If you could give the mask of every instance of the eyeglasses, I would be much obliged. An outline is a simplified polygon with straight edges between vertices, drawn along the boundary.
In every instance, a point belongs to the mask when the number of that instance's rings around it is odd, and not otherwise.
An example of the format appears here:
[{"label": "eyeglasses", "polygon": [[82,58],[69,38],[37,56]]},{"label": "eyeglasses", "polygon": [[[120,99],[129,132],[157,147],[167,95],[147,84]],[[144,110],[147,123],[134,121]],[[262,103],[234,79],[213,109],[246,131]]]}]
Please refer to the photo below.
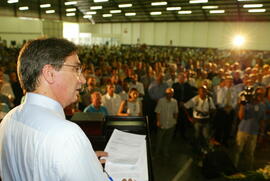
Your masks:
[{"label": "eyeglasses", "polygon": [[75,70],[78,76],[80,76],[82,72],[82,68],[81,64],[75,65],[65,64],[61,65],[64,66],[73,67]]}]

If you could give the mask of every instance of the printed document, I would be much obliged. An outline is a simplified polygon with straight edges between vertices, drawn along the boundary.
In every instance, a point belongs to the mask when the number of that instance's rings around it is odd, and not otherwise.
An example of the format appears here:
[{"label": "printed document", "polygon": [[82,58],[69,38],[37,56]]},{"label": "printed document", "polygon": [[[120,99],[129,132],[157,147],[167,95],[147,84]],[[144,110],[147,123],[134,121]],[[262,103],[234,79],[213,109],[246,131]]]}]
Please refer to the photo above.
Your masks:
[{"label": "printed document", "polygon": [[123,178],[131,178],[135,181],[148,181],[148,169],[147,158],[146,139],[146,135],[140,135],[136,134],[128,133],[115,129],[112,134],[106,146],[105,151],[108,152],[108,156],[106,160],[105,167],[106,172],[112,177],[114,181],[122,181]]}]

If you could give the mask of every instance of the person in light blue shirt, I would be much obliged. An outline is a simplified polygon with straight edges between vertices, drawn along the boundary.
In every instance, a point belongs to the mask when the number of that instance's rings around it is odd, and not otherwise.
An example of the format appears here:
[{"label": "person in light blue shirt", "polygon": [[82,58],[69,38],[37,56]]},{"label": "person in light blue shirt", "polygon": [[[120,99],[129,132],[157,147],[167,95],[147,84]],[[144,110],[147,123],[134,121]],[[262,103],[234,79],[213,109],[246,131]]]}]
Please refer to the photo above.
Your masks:
[{"label": "person in light blue shirt", "polygon": [[159,99],[160,99],[166,96],[165,92],[167,88],[169,88],[168,84],[164,82],[163,81],[163,74],[160,72],[156,74],[155,80],[151,82],[148,88],[148,94],[150,98],[148,101],[147,110],[149,118],[149,126],[151,131],[155,131],[157,129],[156,124],[156,117],[155,108]]},{"label": "person in light blue shirt", "polygon": [[96,112],[101,113],[105,116],[108,115],[108,111],[107,111],[106,107],[101,105],[101,99],[102,97],[100,92],[96,91],[97,92],[93,92],[91,95],[92,104],[91,104],[84,109],[84,112]]},{"label": "person in light blue shirt", "polygon": [[18,58],[17,69],[21,86],[26,92],[25,101],[20,105],[11,110],[4,118],[0,125],[0,175],[3,181],[58,181],[62,180],[67,181],[104,181],[109,180],[103,169],[97,156],[106,156],[106,152],[99,152],[95,153],[89,140],[80,127],[76,124],[70,121],[66,120],[63,109],[72,103],[76,101],[81,87],[86,81],[82,73],[81,64],[76,51],[76,46],[67,40],[54,38],[40,39],[31,41],[25,44],[21,50]]},{"label": "person in light blue shirt", "polygon": [[[254,154],[257,142],[258,135],[262,133],[264,129],[265,111],[265,106],[263,102],[265,91],[263,87],[260,87],[255,90],[255,95],[249,97],[247,101],[242,101],[239,106],[238,116],[240,120],[236,137],[236,146],[234,158],[234,162],[235,166],[239,168],[239,166],[239,165],[243,165],[243,168],[240,168],[245,171],[248,170],[252,170],[253,168]],[[243,164],[239,164],[239,161],[243,162]],[[241,155],[243,156],[243,159],[240,159]]]},{"label": "person in light blue shirt", "polygon": [[168,84],[165,82],[163,82],[163,75],[162,73],[158,73],[156,76],[156,80],[152,81],[148,88],[148,92],[151,99],[155,101],[158,101],[160,98],[165,97],[166,94],[165,93],[166,89],[169,88]]}]

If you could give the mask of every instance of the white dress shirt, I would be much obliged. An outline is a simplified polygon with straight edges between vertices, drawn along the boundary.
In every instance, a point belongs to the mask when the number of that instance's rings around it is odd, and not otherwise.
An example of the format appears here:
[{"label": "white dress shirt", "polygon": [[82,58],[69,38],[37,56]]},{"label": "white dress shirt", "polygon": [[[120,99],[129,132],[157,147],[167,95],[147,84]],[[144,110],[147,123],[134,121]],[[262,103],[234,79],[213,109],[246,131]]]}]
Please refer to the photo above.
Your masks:
[{"label": "white dress shirt", "polygon": [[76,124],[66,120],[62,106],[54,100],[42,95],[31,93],[27,93],[26,98],[24,103],[10,111],[3,120],[0,126],[0,153],[1,157],[0,166],[0,173],[3,181],[61,181],[103,181],[108,179],[103,172],[102,167],[98,160],[90,142],[82,130]]},{"label": "white dress shirt", "polygon": [[[217,104],[218,106],[223,108],[224,107],[228,105],[228,98],[229,100],[229,105],[233,108],[235,108],[237,104],[237,100],[239,96],[238,97],[237,92],[235,88],[233,87],[227,88],[229,87],[223,87],[219,89],[218,88],[216,95],[217,93]],[[230,96],[229,98],[228,96],[228,91],[230,91],[229,97]]]},{"label": "white dress shirt", "polygon": [[161,128],[166,129],[168,129],[176,125],[176,119],[173,115],[178,113],[178,106],[177,101],[173,98],[172,97],[170,101],[165,97],[164,97],[160,99],[159,99],[158,103],[155,109],[155,112],[160,114],[160,118]]},{"label": "white dress shirt", "polygon": [[105,106],[107,108],[109,116],[110,115],[116,115],[118,114],[118,110],[120,106],[122,100],[120,96],[118,94],[114,93],[112,97],[107,93],[108,94],[103,95],[102,98],[102,102],[103,106]]},{"label": "white dress shirt", "polygon": [[170,79],[166,81],[169,87],[170,87],[171,89],[173,84],[178,82],[177,78],[176,80],[175,78],[174,80],[170,78]]}]

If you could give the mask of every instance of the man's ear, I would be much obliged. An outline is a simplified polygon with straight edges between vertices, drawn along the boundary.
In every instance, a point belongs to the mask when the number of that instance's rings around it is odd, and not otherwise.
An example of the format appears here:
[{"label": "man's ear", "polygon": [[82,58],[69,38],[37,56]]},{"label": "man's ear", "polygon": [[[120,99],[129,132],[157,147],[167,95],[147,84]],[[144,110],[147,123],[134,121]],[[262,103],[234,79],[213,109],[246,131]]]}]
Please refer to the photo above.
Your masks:
[{"label": "man's ear", "polygon": [[55,78],[55,72],[56,72],[54,67],[52,67],[52,66],[48,64],[44,66],[42,70],[42,75],[44,79],[49,83],[47,84],[52,84],[54,82]]}]

